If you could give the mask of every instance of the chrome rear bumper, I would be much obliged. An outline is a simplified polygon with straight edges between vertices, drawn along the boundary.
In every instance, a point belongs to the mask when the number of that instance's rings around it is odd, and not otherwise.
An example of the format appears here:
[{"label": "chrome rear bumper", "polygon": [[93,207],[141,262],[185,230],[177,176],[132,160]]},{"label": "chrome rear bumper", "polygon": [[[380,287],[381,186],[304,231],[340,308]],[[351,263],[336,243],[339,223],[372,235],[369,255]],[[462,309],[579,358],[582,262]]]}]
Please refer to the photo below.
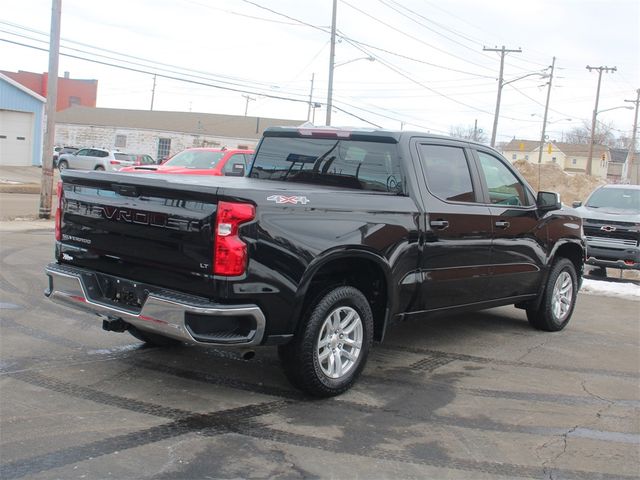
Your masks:
[{"label": "chrome rear bumper", "polygon": [[[104,318],[118,318],[142,330],[177,339],[188,343],[221,346],[254,346],[261,344],[265,331],[265,318],[260,308],[254,305],[219,305],[198,297],[194,297],[163,289],[151,289],[140,309],[131,309],[107,303],[96,297],[96,289],[91,284],[92,277],[97,274],[88,270],[53,263],[48,265],[45,270],[49,280],[49,286],[44,295],[57,303],[96,314]],[[218,335],[214,334],[200,335],[193,332],[186,321],[188,313],[198,318],[201,326],[203,320],[215,331],[216,321],[221,322],[236,319],[248,320],[252,325],[241,335],[223,331]]]}]

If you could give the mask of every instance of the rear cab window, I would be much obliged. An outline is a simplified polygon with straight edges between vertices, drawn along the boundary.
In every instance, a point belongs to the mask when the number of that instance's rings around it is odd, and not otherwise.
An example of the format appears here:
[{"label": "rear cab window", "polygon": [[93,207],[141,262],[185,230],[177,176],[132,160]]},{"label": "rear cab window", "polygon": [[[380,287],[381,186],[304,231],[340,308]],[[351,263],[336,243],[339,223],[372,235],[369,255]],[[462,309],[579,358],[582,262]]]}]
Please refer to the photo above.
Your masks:
[{"label": "rear cab window", "polygon": [[362,141],[328,138],[265,137],[256,153],[250,174],[252,178],[333,186],[377,192],[400,194],[404,193],[404,176],[401,169],[396,144],[368,141]]},{"label": "rear cab window", "polygon": [[427,188],[437,197],[448,202],[476,202],[476,195],[474,191],[469,165],[464,148],[457,146],[450,146],[427,144],[418,144],[418,150],[421,161],[425,167]]}]

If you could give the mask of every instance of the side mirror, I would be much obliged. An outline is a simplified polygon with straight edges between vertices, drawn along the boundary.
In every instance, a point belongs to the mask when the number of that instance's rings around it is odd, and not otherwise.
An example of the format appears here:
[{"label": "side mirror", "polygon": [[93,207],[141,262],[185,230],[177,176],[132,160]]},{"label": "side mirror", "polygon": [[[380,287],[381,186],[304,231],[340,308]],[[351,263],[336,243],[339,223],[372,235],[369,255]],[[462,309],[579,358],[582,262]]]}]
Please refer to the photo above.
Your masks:
[{"label": "side mirror", "polygon": [[226,172],[225,175],[228,176],[236,176],[241,177],[245,176],[245,165],[242,163],[237,163],[232,165],[232,167],[231,171]]},{"label": "side mirror", "polygon": [[582,206],[582,202],[580,201],[575,201],[572,203],[572,207],[574,208],[578,208]]},{"label": "side mirror", "polygon": [[536,205],[540,211],[547,211],[558,210],[562,208],[562,206],[559,193],[553,192],[549,192],[541,191],[537,193]]}]

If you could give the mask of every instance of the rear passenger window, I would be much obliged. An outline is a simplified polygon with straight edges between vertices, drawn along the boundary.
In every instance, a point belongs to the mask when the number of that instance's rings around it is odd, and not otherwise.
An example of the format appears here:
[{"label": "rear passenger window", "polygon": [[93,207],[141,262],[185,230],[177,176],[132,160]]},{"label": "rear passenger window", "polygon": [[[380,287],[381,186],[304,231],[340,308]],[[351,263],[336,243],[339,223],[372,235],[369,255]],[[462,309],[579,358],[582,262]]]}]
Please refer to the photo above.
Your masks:
[{"label": "rear passenger window", "polygon": [[531,204],[526,195],[524,186],[505,164],[495,157],[483,152],[478,152],[482,173],[485,178],[489,193],[490,203],[500,205],[527,206]]},{"label": "rear passenger window", "polygon": [[404,179],[401,169],[396,144],[371,141],[343,140],[338,138],[311,138],[265,137],[256,154],[250,174],[252,178],[324,185],[370,191],[404,194]]},{"label": "rear passenger window", "polygon": [[431,145],[419,145],[420,156],[426,167],[426,179],[429,190],[440,199],[461,202],[475,202],[475,198],[468,164],[464,150],[458,147]]}]

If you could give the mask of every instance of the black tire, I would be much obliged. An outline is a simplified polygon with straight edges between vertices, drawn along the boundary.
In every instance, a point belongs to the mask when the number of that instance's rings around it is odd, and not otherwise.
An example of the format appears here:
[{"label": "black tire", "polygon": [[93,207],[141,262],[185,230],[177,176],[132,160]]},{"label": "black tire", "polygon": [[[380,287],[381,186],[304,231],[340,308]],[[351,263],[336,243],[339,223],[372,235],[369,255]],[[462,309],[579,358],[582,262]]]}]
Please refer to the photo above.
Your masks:
[{"label": "black tire", "polygon": [[65,160],[59,160],[57,167],[59,171],[62,171],[68,168],[68,162]]},{"label": "black tire", "polygon": [[[318,397],[329,397],[343,393],[353,385],[364,367],[372,343],[373,333],[373,317],[370,306],[366,298],[358,289],[348,286],[340,286],[327,291],[317,297],[301,320],[303,323],[291,343],[279,347],[278,351],[286,376],[293,385],[305,392]],[[334,338],[324,348],[327,353],[328,366],[324,366],[320,351],[321,333]],[[340,366],[335,378],[331,378],[325,371],[336,365],[336,360]],[[348,321],[347,317],[352,318],[355,325],[349,333],[349,323],[344,328],[341,322]],[[332,318],[337,320],[338,330],[332,330],[327,326]],[[343,365],[348,370],[340,375]],[[355,361],[348,358],[355,354]],[[352,317],[354,311],[359,319]],[[353,340],[359,337],[361,341]],[[330,356],[334,362],[328,360]],[[344,365],[342,358],[345,355]],[[352,347],[347,341],[353,343]],[[338,344],[332,342],[344,342]]]},{"label": "black tire", "polygon": [[94,168],[95,171],[103,171],[106,169],[103,166],[99,165]]},{"label": "black tire", "polygon": [[[572,315],[575,305],[578,289],[578,280],[574,264],[569,260],[565,258],[559,258],[554,264],[550,272],[544,290],[542,300],[538,309],[530,308],[526,310],[528,321],[536,329],[553,332],[562,330],[568,323]],[[563,287],[570,280],[570,285]],[[567,294],[560,294],[565,290]],[[559,300],[562,296],[563,301]],[[569,299],[565,298],[570,295]]]},{"label": "black tire", "polygon": [[127,331],[133,336],[139,340],[145,342],[147,345],[161,347],[166,347],[178,345],[182,343],[178,340],[153,333],[140,330],[130,325]]}]

